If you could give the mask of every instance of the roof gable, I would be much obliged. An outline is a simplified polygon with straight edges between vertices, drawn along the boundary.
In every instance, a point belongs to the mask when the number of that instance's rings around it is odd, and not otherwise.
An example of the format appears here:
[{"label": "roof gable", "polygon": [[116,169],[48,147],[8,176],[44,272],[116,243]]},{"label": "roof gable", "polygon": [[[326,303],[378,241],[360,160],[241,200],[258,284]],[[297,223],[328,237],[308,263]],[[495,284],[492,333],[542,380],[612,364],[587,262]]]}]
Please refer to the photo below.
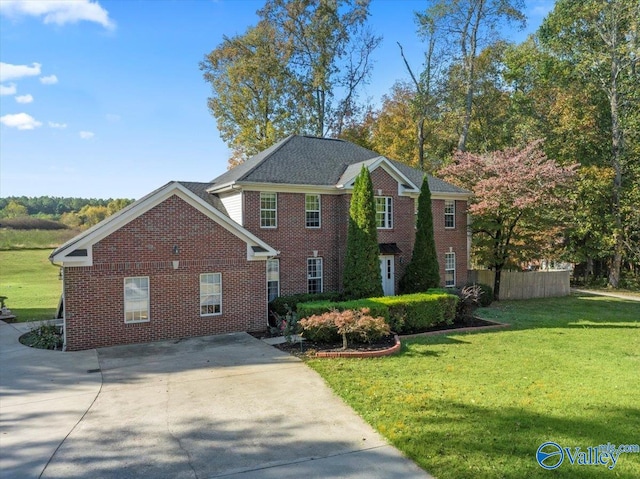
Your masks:
[{"label": "roof gable", "polygon": [[[208,184],[198,183],[182,183],[173,181],[154,191],[80,234],[53,251],[49,258],[53,262],[57,262],[72,266],[92,266],[92,246],[123,226],[137,218],[173,195],[176,195],[217,223],[222,227],[242,240],[247,244],[247,259],[257,259],[264,257],[277,255],[278,252],[216,208],[214,204],[219,199],[211,197],[204,190]],[[85,250],[86,254],[77,254],[80,250]],[[202,189],[202,195],[196,193]]]}]

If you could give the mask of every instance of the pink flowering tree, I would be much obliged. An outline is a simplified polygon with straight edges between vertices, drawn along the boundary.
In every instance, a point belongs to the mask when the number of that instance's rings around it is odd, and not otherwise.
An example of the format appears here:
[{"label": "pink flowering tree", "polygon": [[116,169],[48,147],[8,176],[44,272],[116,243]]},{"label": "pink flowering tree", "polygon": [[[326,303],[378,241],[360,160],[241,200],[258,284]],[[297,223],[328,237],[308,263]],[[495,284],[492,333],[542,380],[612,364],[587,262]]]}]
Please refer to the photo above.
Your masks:
[{"label": "pink flowering tree", "polygon": [[563,167],[547,158],[542,148],[542,140],[536,140],[521,148],[512,148],[484,154],[476,154],[456,151],[452,163],[440,171],[440,175],[446,180],[473,192],[469,207],[474,245],[474,252],[479,260],[495,271],[494,298],[499,299],[501,272],[510,261],[521,260],[528,254],[530,259],[540,259],[545,249],[558,241],[561,230],[563,213],[567,211],[569,204],[567,192],[573,181],[578,164]]}]

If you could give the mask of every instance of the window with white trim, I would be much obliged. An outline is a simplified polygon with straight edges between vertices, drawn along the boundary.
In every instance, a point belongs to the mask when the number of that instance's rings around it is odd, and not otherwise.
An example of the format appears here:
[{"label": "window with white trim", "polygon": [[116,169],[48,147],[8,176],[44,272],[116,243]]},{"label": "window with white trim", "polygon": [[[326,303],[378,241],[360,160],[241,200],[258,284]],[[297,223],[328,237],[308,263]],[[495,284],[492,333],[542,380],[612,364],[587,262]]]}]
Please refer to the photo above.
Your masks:
[{"label": "window with white trim", "polygon": [[445,228],[455,228],[455,200],[444,200],[444,216]]},{"label": "window with white trim", "polygon": [[221,308],[222,304],[222,294],[221,273],[206,273],[200,275],[200,316],[210,316],[222,314]]},{"label": "window with white trim", "polygon": [[312,294],[315,293],[321,293],[323,290],[323,265],[322,258],[308,258],[307,263],[307,273],[308,289],[308,293]]},{"label": "window with white trim", "polygon": [[378,229],[389,229],[393,228],[392,211],[392,197],[375,197],[375,208],[376,210],[375,215],[376,221],[376,225]]},{"label": "window with white trim", "polygon": [[280,279],[279,268],[279,259],[269,259],[266,261],[267,275],[267,287],[268,303],[279,297],[279,283]]},{"label": "window with white trim", "polygon": [[130,323],[147,322],[151,319],[149,317],[150,305],[149,282],[149,277],[129,277],[124,279],[124,319],[125,323]]},{"label": "window with white trim", "polygon": [[261,192],[260,195],[260,224],[261,228],[277,228],[277,193]]},{"label": "window with white trim", "polygon": [[306,194],[305,197],[305,214],[306,228],[320,228],[321,224],[321,214],[320,195],[316,194]]},{"label": "window with white trim", "polygon": [[454,287],[456,283],[456,257],[454,252],[445,253],[445,287]]}]

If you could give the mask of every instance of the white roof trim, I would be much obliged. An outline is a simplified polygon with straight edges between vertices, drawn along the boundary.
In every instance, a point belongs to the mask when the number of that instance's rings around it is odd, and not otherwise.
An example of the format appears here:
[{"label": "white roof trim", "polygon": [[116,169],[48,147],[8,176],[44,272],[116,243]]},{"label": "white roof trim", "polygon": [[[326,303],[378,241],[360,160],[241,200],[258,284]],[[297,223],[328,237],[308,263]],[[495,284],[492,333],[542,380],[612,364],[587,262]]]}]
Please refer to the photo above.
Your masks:
[{"label": "white roof trim", "polygon": [[[107,236],[161,203],[174,194],[210,218],[228,231],[244,241],[249,246],[254,245],[264,248],[266,252],[259,255],[248,255],[248,259],[255,259],[264,255],[271,256],[278,255],[277,251],[185,187],[177,182],[172,182],[154,191],[120,211],[111,216],[72,239],[52,252],[49,260],[73,266],[92,266],[92,246]],[[87,249],[88,253],[87,257],[66,256],[77,249]]]},{"label": "white roof trim", "polygon": [[356,178],[360,172],[362,165],[366,166],[369,171],[372,172],[379,167],[381,167],[397,180],[399,185],[408,185],[410,188],[403,187],[401,193],[407,195],[414,192],[419,194],[420,188],[416,185],[398,169],[384,156],[381,156],[361,162],[349,165],[339,180],[336,187],[342,189],[352,189]]}]

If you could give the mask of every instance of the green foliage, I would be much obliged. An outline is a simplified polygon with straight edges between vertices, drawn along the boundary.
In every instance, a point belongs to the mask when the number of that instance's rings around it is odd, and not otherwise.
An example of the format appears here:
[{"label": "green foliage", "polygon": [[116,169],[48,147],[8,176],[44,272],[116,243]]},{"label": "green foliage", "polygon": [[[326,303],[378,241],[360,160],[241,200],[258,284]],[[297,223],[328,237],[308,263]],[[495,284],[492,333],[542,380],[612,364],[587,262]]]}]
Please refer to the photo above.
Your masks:
[{"label": "green foliage", "polygon": [[298,312],[300,319],[316,315],[321,315],[332,310],[340,311],[368,309],[371,315],[384,317],[392,330],[401,334],[407,334],[424,331],[433,326],[440,324],[452,324],[454,320],[458,298],[450,293],[437,290],[430,290],[430,292],[399,296],[389,296],[356,300],[332,303],[328,301],[322,301],[298,304]]},{"label": "green foliage", "polygon": [[361,171],[356,179],[350,204],[346,254],[343,277],[344,296],[348,299],[355,299],[378,296],[383,296],[382,281],[379,262],[379,250],[375,217],[375,207],[372,181],[368,169],[363,165]]},{"label": "green foliage", "polygon": [[414,247],[411,260],[407,266],[399,284],[400,292],[403,294],[428,291],[428,289],[438,287],[441,281],[435,243],[432,210],[431,195],[428,183],[428,177],[424,176],[418,203],[418,216]]},{"label": "green foliage", "polygon": [[493,301],[493,288],[487,284],[481,283],[468,283],[464,286],[476,286],[480,288],[479,303],[481,307],[487,307],[491,305]]},{"label": "green foliage", "polygon": [[28,346],[41,349],[54,350],[62,349],[63,344],[63,338],[60,327],[53,324],[44,324],[36,328],[32,329],[32,331],[20,337],[20,342]]},{"label": "green foliage", "polygon": [[269,308],[271,312],[282,316],[287,314],[290,309],[293,312],[297,312],[297,305],[300,303],[306,303],[314,301],[338,301],[341,299],[341,295],[336,292],[325,292],[323,293],[316,293],[314,294],[302,293],[278,297],[269,303]]},{"label": "green foliage", "polygon": [[272,312],[276,321],[276,326],[271,328],[271,334],[280,335],[284,336],[287,342],[292,342],[292,336],[298,333],[299,328],[298,323],[298,314],[288,307],[286,314],[282,315]]}]

